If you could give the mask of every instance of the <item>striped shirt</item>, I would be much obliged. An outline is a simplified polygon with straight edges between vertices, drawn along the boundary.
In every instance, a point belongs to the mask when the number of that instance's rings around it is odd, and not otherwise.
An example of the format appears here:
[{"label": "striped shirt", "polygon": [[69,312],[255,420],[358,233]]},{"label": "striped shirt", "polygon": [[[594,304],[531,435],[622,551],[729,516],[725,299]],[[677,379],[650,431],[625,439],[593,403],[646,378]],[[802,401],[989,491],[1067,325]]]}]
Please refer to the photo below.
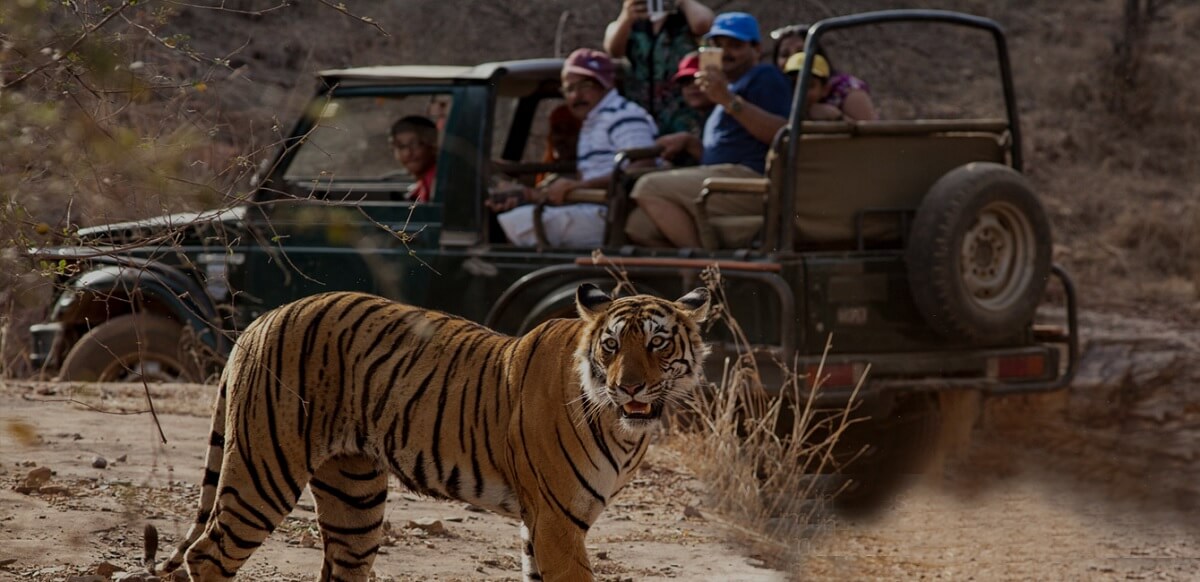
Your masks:
[{"label": "striped shirt", "polygon": [[583,122],[577,146],[577,168],[583,181],[612,174],[615,154],[626,149],[654,146],[657,129],[652,117],[640,106],[624,98],[615,90],[610,90],[590,112]]}]

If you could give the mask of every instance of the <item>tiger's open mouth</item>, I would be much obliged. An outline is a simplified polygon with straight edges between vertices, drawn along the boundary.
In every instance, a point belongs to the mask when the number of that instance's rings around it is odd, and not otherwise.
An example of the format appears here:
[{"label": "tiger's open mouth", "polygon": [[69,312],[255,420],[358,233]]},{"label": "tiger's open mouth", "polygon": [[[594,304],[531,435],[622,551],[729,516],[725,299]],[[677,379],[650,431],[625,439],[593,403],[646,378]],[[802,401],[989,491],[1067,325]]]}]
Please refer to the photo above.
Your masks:
[{"label": "tiger's open mouth", "polygon": [[661,403],[652,404],[639,402],[632,400],[621,407],[621,417],[631,419],[656,419],[662,414],[662,407]]}]

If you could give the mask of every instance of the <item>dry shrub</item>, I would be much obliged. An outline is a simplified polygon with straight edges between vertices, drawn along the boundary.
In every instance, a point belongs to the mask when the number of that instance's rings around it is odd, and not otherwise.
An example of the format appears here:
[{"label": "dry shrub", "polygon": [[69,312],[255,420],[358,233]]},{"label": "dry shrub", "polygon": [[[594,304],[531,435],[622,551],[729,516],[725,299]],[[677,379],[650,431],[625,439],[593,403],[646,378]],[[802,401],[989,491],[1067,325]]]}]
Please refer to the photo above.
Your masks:
[{"label": "dry shrub", "polygon": [[853,459],[835,459],[834,448],[839,436],[853,421],[850,416],[857,400],[857,387],[848,406],[839,410],[818,409],[814,403],[820,389],[821,370],[814,388],[805,375],[793,372],[798,366],[775,362],[786,370],[786,382],[774,395],[764,389],[756,360],[752,357],[749,343],[737,322],[729,316],[728,301],[715,268],[710,268],[703,277],[714,294],[715,307],[737,341],[738,356],[726,360],[721,380],[695,396],[680,439],[691,468],[708,487],[708,503],[738,539],[775,566],[786,566],[800,558],[816,535],[830,523],[831,515],[826,505],[840,489],[839,480],[831,476],[839,464]]}]

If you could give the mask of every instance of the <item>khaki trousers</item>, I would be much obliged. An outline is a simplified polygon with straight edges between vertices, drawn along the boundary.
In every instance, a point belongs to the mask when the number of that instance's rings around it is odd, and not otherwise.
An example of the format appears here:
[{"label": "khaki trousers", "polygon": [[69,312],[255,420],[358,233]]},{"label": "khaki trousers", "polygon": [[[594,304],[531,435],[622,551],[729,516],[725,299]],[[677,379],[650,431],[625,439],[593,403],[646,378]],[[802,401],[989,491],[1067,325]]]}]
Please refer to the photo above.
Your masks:
[{"label": "khaki trousers", "polygon": [[[702,189],[704,180],[714,177],[729,178],[763,178],[761,174],[739,164],[719,164],[678,169],[647,174],[637,181],[630,195],[634,201],[650,197],[660,197],[671,201],[685,209],[692,218],[694,223],[698,223],[698,218],[696,201]],[[716,196],[709,199],[707,206],[709,217],[737,215],[757,215],[762,213],[763,204],[761,198],[750,196]],[[629,214],[625,229],[627,235],[634,240],[654,241],[662,246],[671,246],[648,214],[640,208],[636,208]]]}]

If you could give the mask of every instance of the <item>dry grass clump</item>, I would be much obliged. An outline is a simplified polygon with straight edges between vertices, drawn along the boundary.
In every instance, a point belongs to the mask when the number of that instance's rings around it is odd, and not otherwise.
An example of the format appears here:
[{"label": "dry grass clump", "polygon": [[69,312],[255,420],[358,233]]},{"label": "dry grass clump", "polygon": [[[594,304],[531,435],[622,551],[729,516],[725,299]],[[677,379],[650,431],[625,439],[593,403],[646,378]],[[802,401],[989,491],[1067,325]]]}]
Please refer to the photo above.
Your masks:
[{"label": "dry grass clump", "polygon": [[755,359],[751,356],[749,343],[736,321],[729,317],[728,302],[714,269],[704,274],[725,323],[737,339],[738,357],[727,359],[720,381],[695,396],[680,440],[692,469],[707,486],[710,508],[722,517],[726,526],[758,555],[780,567],[798,560],[818,533],[829,524],[831,515],[826,504],[840,491],[841,481],[832,475],[839,464],[848,462],[834,457],[834,447],[843,432],[851,423],[857,388],[849,406],[839,410],[821,410],[814,405],[820,382],[814,388],[808,378],[779,362],[787,371],[785,384],[774,394],[764,389]]}]

